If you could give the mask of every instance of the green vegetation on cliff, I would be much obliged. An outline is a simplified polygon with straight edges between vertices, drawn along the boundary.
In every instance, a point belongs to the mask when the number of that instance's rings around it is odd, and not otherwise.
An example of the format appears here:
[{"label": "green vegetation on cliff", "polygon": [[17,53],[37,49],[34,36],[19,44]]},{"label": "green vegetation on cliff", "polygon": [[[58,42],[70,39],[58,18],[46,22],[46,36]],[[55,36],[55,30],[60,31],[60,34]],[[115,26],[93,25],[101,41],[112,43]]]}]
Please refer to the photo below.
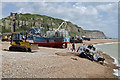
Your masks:
[{"label": "green vegetation on cliff", "polygon": [[[32,14],[17,14],[16,19],[16,31],[20,32],[24,32],[23,33],[27,31],[29,28],[34,27],[44,27],[44,29],[45,31],[50,30],[54,30],[58,28],[58,27],[64,20],[59,19],[50,17],[44,15]],[[10,32],[11,30],[10,26],[11,28],[12,16],[7,16],[9,17],[4,18],[1,20],[2,22],[0,25],[2,28],[2,33],[6,32]],[[78,26],[71,23],[72,22],[67,22],[67,26],[64,25],[60,28],[64,28],[67,29],[72,36],[76,36],[74,35],[79,34],[78,29]],[[82,28],[79,28],[80,29],[82,30]]]},{"label": "green vegetation on cliff", "polygon": [[[49,30],[54,30],[58,28],[58,27],[64,20],[56,18],[53,18],[48,16],[35,14],[31,14],[27,13],[28,14],[17,14],[16,17],[16,32],[21,32],[25,33],[29,28],[34,27],[43,27],[45,32]],[[66,27],[64,24],[61,28],[62,28],[66,29],[69,33],[71,36],[79,35],[84,36],[82,35],[87,35],[87,33],[92,32],[101,32],[99,31],[94,30],[92,31],[88,30],[84,30],[80,27],[74,24],[71,24],[73,23],[67,21],[66,23],[67,23]],[[11,31],[12,19],[12,13],[11,15],[7,17],[0,20],[0,27],[2,27],[2,33],[9,32]],[[104,34],[103,36],[105,36]]]}]

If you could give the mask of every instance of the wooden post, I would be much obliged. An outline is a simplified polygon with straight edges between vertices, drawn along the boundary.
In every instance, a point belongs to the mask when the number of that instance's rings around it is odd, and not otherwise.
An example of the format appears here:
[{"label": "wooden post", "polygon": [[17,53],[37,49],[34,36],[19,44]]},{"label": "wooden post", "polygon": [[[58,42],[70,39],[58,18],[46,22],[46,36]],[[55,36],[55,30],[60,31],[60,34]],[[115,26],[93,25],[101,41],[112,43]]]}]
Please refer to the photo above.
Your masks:
[{"label": "wooden post", "polygon": [[65,43],[65,48],[67,48],[67,43]]},{"label": "wooden post", "polygon": [[15,32],[16,21],[16,17],[17,13],[11,13],[12,21],[11,28],[11,32]]}]

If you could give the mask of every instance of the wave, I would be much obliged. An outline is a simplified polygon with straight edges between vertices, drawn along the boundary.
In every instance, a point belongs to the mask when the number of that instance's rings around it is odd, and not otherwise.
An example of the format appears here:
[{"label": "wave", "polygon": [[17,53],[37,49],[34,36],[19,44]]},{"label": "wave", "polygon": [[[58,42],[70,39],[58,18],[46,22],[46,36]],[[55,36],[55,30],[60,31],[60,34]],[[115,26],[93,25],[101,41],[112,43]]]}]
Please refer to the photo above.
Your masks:
[{"label": "wave", "polygon": [[112,43],[107,43],[95,44],[94,46],[100,45],[109,44],[116,44],[120,43],[120,42],[110,42]]},{"label": "wave", "polygon": [[[109,54],[108,54],[110,57],[114,59],[113,65],[114,64],[119,67],[120,67],[120,64],[118,62],[119,57],[118,59]],[[97,46],[95,47],[100,46],[112,44],[116,44],[120,43],[120,42],[113,42],[109,43],[98,44],[94,45]],[[117,76],[120,76],[120,73],[118,69],[113,69],[114,73],[113,74]],[[96,49],[99,50],[106,54],[109,52],[103,52],[102,49],[98,48]]]}]

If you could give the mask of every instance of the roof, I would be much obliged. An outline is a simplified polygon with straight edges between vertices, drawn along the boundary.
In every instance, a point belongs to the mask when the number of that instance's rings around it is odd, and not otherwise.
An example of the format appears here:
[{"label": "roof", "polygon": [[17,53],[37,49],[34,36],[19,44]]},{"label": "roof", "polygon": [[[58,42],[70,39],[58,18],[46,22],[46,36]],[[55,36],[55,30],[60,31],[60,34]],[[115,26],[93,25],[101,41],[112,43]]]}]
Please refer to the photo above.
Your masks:
[{"label": "roof", "polygon": [[12,32],[12,34],[22,34],[19,32]]},{"label": "roof", "polygon": [[11,35],[13,33],[1,33],[4,35]]},{"label": "roof", "polygon": [[13,32],[11,33],[3,33],[3,35],[9,35],[16,34],[20,34],[20,32]]}]

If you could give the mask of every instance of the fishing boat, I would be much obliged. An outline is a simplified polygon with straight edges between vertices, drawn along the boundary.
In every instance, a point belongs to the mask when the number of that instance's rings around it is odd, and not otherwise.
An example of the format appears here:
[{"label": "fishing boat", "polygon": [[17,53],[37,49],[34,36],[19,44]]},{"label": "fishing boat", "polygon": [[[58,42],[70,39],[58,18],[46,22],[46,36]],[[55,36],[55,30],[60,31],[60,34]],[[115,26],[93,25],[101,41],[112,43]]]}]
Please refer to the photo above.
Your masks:
[{"label": "fishing boat", "polygon": [[60,29],[60,28],[64,23],[63,21],[62,23],[56,30],[52,31],[47,31],[45,35],[44,33],[44,29],[42,27],[40,28],[37,27],[29,29],[28,32],[30,34],[32,33],[33,34],[30,38],[30,35],[29,36],[28,38],[34,39],[33,40],[34,43],[40,45],[38,46],[51,47],[56,47],[63,48],[67,48],[67,43],[71,42],[70,41],[70,38],[68,33],[69,32],[64,29]]}]

